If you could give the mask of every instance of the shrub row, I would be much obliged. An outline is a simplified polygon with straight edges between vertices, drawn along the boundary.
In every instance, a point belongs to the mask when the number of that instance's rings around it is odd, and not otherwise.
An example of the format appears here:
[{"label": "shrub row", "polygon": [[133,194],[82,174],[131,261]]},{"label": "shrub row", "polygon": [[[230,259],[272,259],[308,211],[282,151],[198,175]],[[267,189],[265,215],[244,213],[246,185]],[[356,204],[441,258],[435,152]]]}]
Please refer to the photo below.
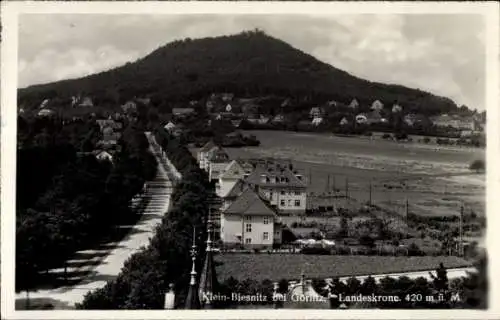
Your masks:
[{"label": "shrub row", "polygon": [[[191,263],[189,252],[192,241],[192,232],[194,225],[200,232],[196,238],[198,248],[203,252],[206,233],[204,222],[208,208],[208,200],[213,194],[213,190],[209,184],[207,174],[199,169],[195,161],[187,149],[179,144],[177,140],[167,135],[163,129],[159,129],[155,134],[157,141],[175,166],[182,173],[182,179],[177,185],[171,196],[171,205],[169,210],[163,218],[161,223],[157,228],[149,246],[134,254],[126,261],[121,272],[115,280],[109,281],[104,287],[88,293],[81,304],[76,308],[85,309],[162,309],[164,304],[164,294],[168,289],[168,284],[173,283],[176,289],[177,297],[176,304],[182,304],[185,297],[188,286]],[[200,262],[197,269],[201,268]]]}]

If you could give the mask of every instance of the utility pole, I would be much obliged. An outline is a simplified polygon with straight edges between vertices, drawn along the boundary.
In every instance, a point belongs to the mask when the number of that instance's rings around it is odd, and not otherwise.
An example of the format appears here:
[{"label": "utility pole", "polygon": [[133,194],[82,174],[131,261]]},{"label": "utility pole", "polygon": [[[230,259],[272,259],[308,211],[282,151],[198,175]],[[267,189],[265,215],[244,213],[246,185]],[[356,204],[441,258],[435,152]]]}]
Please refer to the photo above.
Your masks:
[{"label": "utility pole", "polygon": [[325,193],[327,193],[328,194],[330,190],[330,174],[328,174],[327,178],[327,182],[325,186]]},{"label": "utility pole", "polygon": [[369,205],[371,208],[372,204],[372,179],[370,179],[369,186]]},{"label": "utility pole", "polygon": [[459,252],[459,256],[462,257],[464,253],[463,246],[463,222],[464,206],[462,202],[460,210],[459,225],[459,245],[458,250]]}]

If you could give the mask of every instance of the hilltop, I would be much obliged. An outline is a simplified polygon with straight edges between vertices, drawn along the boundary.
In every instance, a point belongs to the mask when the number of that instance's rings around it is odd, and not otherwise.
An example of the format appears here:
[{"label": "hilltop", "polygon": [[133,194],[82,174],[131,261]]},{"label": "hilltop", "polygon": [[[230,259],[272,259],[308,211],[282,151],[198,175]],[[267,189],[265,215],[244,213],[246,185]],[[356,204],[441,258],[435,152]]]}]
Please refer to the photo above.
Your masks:
[{"label": "hilltop", "polygon": [[27,108],[38,106],[43,99],[56,97],[66,99],[77,94],[84,94],[92,96],[96,105],[105,105],[120,104],[133,97],[148,96],[157,100],[176,101],[185,101],[204,98],[214,92],[231,92],[241,97],[251,97],[269,95],[292,98],[317,104],[332,99],[348,104],[354,97],[362,104],[369,104],[378,99],[388,106],[396,102],[404,106],[406,110],[418,110],[422,113],[429,114],[452,111],[457,107],[452,100],[416,89],[367,81],[320,61],[280,40],[256,30],[235,35],[192,40],[186,39],[172,42],[154,51],[141,59],[107,71],[77,79],[67,80],[19,89],[19,103]]}]

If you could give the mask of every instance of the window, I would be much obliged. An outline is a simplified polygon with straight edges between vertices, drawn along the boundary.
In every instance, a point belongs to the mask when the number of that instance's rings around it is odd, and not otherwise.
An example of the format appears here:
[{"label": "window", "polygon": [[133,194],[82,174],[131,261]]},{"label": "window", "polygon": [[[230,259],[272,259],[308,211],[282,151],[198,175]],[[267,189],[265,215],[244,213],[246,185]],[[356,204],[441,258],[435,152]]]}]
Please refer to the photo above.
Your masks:
[{"label": "window", "polygon": [[286,182],[286,178],[285,177],[281,177],[281,179],[280,179],[282,183],[285,182]]},{"label": "window", "polygon": [[247,221],[251,221],[252,219],[251,220],[252,217],[248,215],[246,216],[245,217],[246,222]]},{"label": "window", "polygon": [[247,225],[246,223],[246,229],[245,227],[246,232],[252,232],[252,226],[249,222]]},{"label": "window", "polygon": [[269,216],[268,218],[267,216],[263,218],[263,223],[265,224],[269,224]]},{"label": "window", "polygon": [[295,200],[295,205],[296,207],[300,207],[301,205],[301,204],[300,200]]},{"label": "window", "polygon": [[246,244],[251,244],[251,238],[246,238],[245,241]]},{"label": "window", "polygon": [[280,202],[280,206],[285,206],[285,200],[281,200]]},{"label": "window", "polygon": [[269,233],[268,232],[264,232],[263,235],[263,240],[269,240]]},{"label": "window", "polygon": [[281,195],[285,195],[287,193],[285,191],[281,191],[280,193]]},{"label": "window", "polygon": [[302,195],[301,194],[301,192],[297,191],[295,191],[295,195],[298,196]]},{"label": "window", "polygon": [[273,194],[272,190],[269,194],[269,198],[272,199],[273,195]]},{"label": "window", "polygon": [[288,200],[288,206],[291,206],[291,201],[293,200],[289,199]]}]

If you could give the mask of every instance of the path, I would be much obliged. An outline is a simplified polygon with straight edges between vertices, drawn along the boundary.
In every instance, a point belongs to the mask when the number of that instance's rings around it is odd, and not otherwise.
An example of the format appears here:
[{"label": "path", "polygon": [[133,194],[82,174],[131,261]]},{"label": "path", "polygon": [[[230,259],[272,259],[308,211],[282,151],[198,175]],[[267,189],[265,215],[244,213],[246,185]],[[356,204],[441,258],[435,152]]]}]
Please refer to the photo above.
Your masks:
[{"label": "path", "polygon": [[[148,184],[146,195],[150,199],[139,221],[134,226],[125,226],[131,229],[120,242],[105,244],[96,249],[81,251],[77,252],[73,260],[67,261],[70,266],[67,270],[71,281],[72,277],[76,278],[73,284],[51,289],[43,289],[29,293],[30,300],[35,301],[41,299],[49,301],[57,301],[57,305],[65,305],[71,308],[77,303],[82,302],[84,296],[88,291],[103,287],[107,281],[116,278],[122,268],[124,263],[131,255],[142,247],[149,245],[149,239],[153,236],[156,226],[160,223],[164,213],[168,210],[170,203],[170,195],[172,191],[172,186],[165,169],[165,164],[161,163],[161,154],[153,136],[146,132],[150,145],[150,149],[158,160],[158,172],[156,178]],[[16,293],[16,300],[26,299],[26,292]],[[53,269],[51,273],[62,273],[63,269]]]}]

